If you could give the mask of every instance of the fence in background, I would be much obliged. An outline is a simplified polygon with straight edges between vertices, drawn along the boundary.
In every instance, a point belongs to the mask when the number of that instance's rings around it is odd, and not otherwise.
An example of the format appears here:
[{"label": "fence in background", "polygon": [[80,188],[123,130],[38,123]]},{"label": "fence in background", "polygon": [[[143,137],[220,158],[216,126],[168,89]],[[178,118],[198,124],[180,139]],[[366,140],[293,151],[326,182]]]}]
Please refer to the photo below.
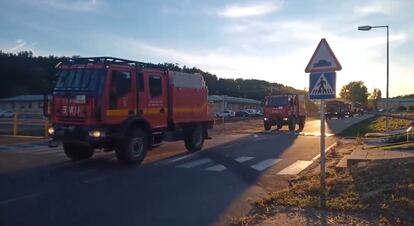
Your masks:
[{"label": "fence in background", "polygon": [[14,113],[13,117],[0,117],[0,134],[18,136],[18,135],[33,136],[47,137],[47,131],[49,126],[49,122],[47,118],[43,114],[37,113]]}]

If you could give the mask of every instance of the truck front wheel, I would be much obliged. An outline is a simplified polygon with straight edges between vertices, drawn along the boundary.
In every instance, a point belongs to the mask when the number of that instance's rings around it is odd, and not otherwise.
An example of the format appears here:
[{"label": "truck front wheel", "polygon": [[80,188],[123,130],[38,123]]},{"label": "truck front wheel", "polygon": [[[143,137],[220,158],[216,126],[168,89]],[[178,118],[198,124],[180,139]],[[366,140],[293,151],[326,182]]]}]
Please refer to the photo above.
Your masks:
[{"label": "truck front wheel", "polygon": [[271,124],[267,123],[264,123],[264,128],[267,132],[268,131],[271,129]]},{"label": "truck front wheel", "polygon": [[185,129],[184,132],[184,141],[186,149],[190,152],[195,152],[201,150],[202,146],[203,146],[204,140],[203,129],[201,125],[196,125]]},{"label": "truck front wheel", "polygon": [[121,142],[120,143],[118,148],[116,148],[116,155],[118,160],[123,162],[132,164],[133,163],[140,164],[144,159],[146,155],[148,147],[147,136],[147,135],[143,130],[139,129],[135,129],[135,130],[130,131],[126,138]]},{"label": "truck front wheel", "polygon": [[294,132],[295,131],[296,123],[294,118],[290,118],[289,122],[288,123],[288,127],[290,132]]},{"label": "truck front wheel", "polygon": [[77,161],[87,159],[93,156],[94,152],[94,149],[90,147],[84,146],[80,146],[65,142],[63,142],[63,148],[66,155],[68,157],[73,161]]}]

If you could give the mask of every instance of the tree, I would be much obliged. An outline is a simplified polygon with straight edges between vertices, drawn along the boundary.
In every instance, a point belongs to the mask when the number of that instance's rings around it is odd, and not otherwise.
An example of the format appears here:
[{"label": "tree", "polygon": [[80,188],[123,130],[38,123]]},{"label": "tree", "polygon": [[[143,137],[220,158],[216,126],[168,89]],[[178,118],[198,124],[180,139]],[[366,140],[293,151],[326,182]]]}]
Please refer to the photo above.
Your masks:
[{"label": "tree", "polygon": [[377,88],[375,88],[371,94],[370,94],[368,98],[371,103],[372,103],[372,107],[375,109],[377,109],[378,105],[378,101],[381,99],[382,95],[381,90]]},{"label": "tree", "polygon": [[367,106],[368,93],[363,81],[353,81],[343,86],[339,94],[341,98],[352,102],[353,103],[359,103],[363,105],[363,106]]}]

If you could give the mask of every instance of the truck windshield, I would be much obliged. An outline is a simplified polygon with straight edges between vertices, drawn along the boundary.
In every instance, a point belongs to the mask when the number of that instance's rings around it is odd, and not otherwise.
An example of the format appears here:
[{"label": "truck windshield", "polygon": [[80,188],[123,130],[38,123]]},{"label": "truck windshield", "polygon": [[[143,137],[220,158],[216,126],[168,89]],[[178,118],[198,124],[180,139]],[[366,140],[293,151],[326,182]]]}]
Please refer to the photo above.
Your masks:
[{"label": "truck windshield", "polygon": [[105,76],[105,71],[102,69],[65,69],[67,70],[62,70],[58,72],[58,80],[56,85],[55,90],[69,90],[90,91],[98,91],[103,85],[103,80]]},{"label": "truck windshield", "polygon": [[283,106],[288,104],[288,98],[286,97],[271,97],[267,99],[266,105],[269,106]]}]

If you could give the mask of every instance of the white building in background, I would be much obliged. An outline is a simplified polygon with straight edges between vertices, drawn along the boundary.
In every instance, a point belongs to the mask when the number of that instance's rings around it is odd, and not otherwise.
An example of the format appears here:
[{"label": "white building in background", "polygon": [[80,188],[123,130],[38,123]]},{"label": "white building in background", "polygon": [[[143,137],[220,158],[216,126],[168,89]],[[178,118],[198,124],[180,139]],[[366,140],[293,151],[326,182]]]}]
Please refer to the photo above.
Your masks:
[{"label": "white building in background", "polygon": [[43,108],[44,96],[42,95],[20,95],[22,96],[17,96],[6,98],[4,98],[0,99],[0,111],[6,111],[30,113],[43,113]]}]

